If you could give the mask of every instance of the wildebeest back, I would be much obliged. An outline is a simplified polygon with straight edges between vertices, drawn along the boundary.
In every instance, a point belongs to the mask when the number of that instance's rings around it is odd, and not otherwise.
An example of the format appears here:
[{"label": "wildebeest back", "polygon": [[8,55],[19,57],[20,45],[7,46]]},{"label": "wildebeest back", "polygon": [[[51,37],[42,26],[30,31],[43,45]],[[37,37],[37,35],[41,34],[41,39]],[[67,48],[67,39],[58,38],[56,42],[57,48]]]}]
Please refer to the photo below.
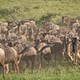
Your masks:
[{"label": "wildebeest back", "polygon": [[0,46],[4,51],[5,53],[5,63],[7,63],[13,61],[13,60],[15,57],[15,55],[13,51],[10,47],[3,45]]}]

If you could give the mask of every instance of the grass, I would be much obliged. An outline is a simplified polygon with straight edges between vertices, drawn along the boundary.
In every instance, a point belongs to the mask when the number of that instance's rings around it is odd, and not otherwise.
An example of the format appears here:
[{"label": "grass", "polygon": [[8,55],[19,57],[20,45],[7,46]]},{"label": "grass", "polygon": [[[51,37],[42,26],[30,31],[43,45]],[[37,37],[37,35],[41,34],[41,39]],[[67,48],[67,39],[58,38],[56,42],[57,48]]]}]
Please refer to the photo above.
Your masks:
[{"label": "grass", "polygon": [[54,22],[55,23],[59,23],[61,21],[61,17],[64,15],[67,15],[71,17],[79,17],[80,15],[80,1],[78,0],[0,0],[0,21],[4,21],[9,20],[14,21],[18,21],[26,19],[33,19],[37,21],[38,22],[49,20]]},{"label": "grass", "polygon": [[[33,19],[40,23],[43,21],[48,21],[46,20],[50,21],[48,20],[55,22],[53,23],[57,23],[61,22],[61,17],[64,15],[66,15],[70,17],[78,17],[80,20],[80,0],[0,0],[0,21],[3,21],[4,22],[8,20],[14,21],[18,21],[26,19]],[[60,65],[57,67],[50,67],[52,66],[46,67],[40,70],[36,69],[34,70],[34,74],[30,74],[30,70],[29,69],[25,69],[27,70],[21,74],[17,75],[18,74],[10,74],[9,72],[8,76],[7,74],[5,80],[80,80],[80,67],[72,66],[60,66]],[[0,74],[0,80],[4,80],[4,79]]]},{"label": "grass", "polygon": [[[6,75],[5,80],[80,80],[80,67],[73,66],[69,66],[65,67],[64,65],[64,67],[59,65],[57,67],[53,67],[49,66],[41,69],[42,70],[36,69],[34,70],[34,74],[31,74],[29,69],[25,69],[27,70],[21,74],[17,75],[18,74],[10,74]],[[4,80],[5,79],[1,76],[0,75],[0,80]]]}]

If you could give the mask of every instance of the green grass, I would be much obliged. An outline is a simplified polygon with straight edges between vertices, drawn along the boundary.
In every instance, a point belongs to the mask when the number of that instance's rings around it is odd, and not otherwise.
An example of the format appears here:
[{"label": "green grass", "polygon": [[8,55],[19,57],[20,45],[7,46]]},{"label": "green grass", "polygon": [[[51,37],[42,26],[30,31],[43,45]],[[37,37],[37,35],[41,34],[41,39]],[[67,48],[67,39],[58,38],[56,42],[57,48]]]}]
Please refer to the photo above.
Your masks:
[{"label": "green grass", "polygon": [[[70,17],[80,17],[80,0],[0,0],[0,21],[4,21],[9,20],[14,21],[18,21],[26,19],[33,19],[37,21],[38,22],[44,21],[45,20],[49,20],[54,22],[57,23],[61,22],[61,17],[64,15],[66,15]],[[16,74],[10,74],[6,75],[6,76],[5,80],[80,80],[80,69],[79,67],[75,67],[74,65],[74,67],[68,66],[69,67],[58,66],[57,68],[51,67],[47,67],[40,70],[36,69],[34,70],[34,74],[30,74],[30,70],[28,69],[23,73],[18,75]],[[0,74],[0,80],[4,80],[2,76]]]},{"label": "green grass", "polygon": [[[18,74],[10,74],[6,75],[5,80],[80,80],[80,67],[73,66],[63,67],[64,66],[53,67],[49,66],[49,67],[44,68],[40,70],[39,69],[35,69],[34,72],[34,74],[31,74],[29,69],[25,69],[27,70],[21,74],[17,75]],[[0,75],[0,80],[4,80],[5,79],[1,76]]]},{"label": "green grass", "polygon": [[[33,19],[40,23],[43,21],[49,20],[54,22],[57,23],[61,22],[61,17],[64,15],[66,15],[70,17],[79,17],[80,19],[80,0],[0,0],[0,21],[5,21],[9,20],[14,21],[18,21],[26,19]],[[30,74],[30,70],[28,69],[23,73],[18,75],[16,74],[10,74],[6,75],[6,76],[5,80],[80,80],[80,69],[79,67],[75,67],[74,65],[74,67],[68,66],[69,67],[58,66],[57,68],[51,67],[47,67],[40,70],[36,69],[34,70],[34,74]],[[0,80],[4,80],[2,76],[0,74]]]},{"label": "green grass", "polygon": [[46,20],[48,20],[52,21],[56,23],[59,23],[61,20],[61,16],[66,15],[70,16],[71,17],[76,17],[80,16],[80,0],[0,0],[0,21],[4,21],[9,20],[14,21],[18,21],[26,19],[33,19],[39,22]]}]

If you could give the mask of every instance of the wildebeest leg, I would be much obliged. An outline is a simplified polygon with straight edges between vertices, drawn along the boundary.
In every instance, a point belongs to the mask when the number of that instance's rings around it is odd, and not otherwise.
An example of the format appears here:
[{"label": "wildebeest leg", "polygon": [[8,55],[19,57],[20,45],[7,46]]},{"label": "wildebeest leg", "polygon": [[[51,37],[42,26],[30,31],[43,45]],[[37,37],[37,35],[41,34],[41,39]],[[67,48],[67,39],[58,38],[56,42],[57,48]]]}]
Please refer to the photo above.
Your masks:
[{"label": "wildebeest leg", "polygon": [[49,53],[45,54],[44,53],[44,58],[47,62],[48,65],[51,59],[51,54]]},{"label": "wildebeest leg", "polygon": [[55,67],[57,63],[57,53],[55,53]]},{"label": "wildebeest leg", "polygon": [[76,55],[77,51],[76,53],[75,51],[74,56],[75,62],[74,60],[76,66],[77,64],[77,53]]},{"label": "wildebeest leg", "polygon": [[59,54],[59,61],[60,65],[62,61],[62,57],[60,52]]},{"label": "wildebeest leg", "polygon": [[14,62],[17,72],[18,73],[19,73],[19,69],[18,62],[16,61]]},{"label": "wildebeest leg", "polygon": [[5,66],[4,62],[2,62],[3,72],[3,76],[5,79],[5,75],[6,69],[5,71]]},{"label": "wildebeest leg", "polygon": [[9,63],[9,69],[11,73],[16,72],[16,65],[15,67],[14,62],[10,62],[12,63]]},{"label": "wildebeest leg", "polygon": [[66,54],[68,53],[65,53],[66,65],[67,66],[69,59],[70,57]]},{"label": "wildebeest leg", "polygon": [[16,67],[18,74],[19,72],[19,67],[17,61],[16,63]]},{"label": "wildebeest leg", "polygon": [[32,58],[31,63],[32,61],[32,67],[31,72],[33,75],[34,64],[35,56],[33,54]]},{"label": "wildebeest leg", "polygon": [[77,64],[79,64],[80,66],[80,51],[79,49],[76,53]]},{"label": "wildebeest leg", "polygon": [[60,64],[62,64],[63,56],[62,50],[61,52],[60,50],[59,55],[60,59],[59,60]]},{"label": "wildebeest leg", "polygon": [[16,72],[16,65],[14,65],[15,63],[13,61],[12,66],[12,72]]},{"label": "wildebeest leg", "polygon": [[27,64],[25,64],[29,61],[25,62],[27,61],[20,61],[19,66],[20,72],[26,71],[25,70],[27,66]]},{"label": "wildebeest leg", "polygon": [[74,61],[73,57],[72,57],[70,52],[68,52],[68,56],[70,57],[71,61]]},{"label": "wildebeest leg", "polygon": [[8,74],[9,70],[9,64],[5,64],[6,74]]},{"label": "wildebeest leg", "polygon": [[72,53],[72,57],[71,61],[72,59],[72,64],[75,65],[76,65],[76,59],[77,61],[75,53]]},{"label": "wildebeest leg", "polygon": [[26,67],[27,67],[31,64],[29,64],[29,60],[25,63],[27,63]]},{"label": "wildebeest leg", "polygon": [[9,64],[9,69],[10,73],[12,73],[16,72],[16,68],[14,64],[14,62],[10,63]]},{"label": "wildebeest leg", "polygon": [[41,69],[42,65],[42,52],[40,55],[40,60],[39,69]]}]

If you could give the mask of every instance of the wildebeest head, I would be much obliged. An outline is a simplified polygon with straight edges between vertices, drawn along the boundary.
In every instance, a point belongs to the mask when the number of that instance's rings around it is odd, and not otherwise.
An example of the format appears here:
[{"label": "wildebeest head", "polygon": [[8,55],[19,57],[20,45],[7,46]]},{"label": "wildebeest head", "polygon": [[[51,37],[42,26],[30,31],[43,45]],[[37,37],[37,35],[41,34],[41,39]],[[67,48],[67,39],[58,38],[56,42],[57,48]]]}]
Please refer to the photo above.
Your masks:
[{"label": "wildebeest head", "polygon": [[62,16],[62,21],[64,24],[68,24],[69,19],[68,16]]},{"label": "wildebeest head", "polygon": [[16,23],[12,21],[7,21],[8,25],[8,26],[13,27],[17,26],[16,25]]}]

